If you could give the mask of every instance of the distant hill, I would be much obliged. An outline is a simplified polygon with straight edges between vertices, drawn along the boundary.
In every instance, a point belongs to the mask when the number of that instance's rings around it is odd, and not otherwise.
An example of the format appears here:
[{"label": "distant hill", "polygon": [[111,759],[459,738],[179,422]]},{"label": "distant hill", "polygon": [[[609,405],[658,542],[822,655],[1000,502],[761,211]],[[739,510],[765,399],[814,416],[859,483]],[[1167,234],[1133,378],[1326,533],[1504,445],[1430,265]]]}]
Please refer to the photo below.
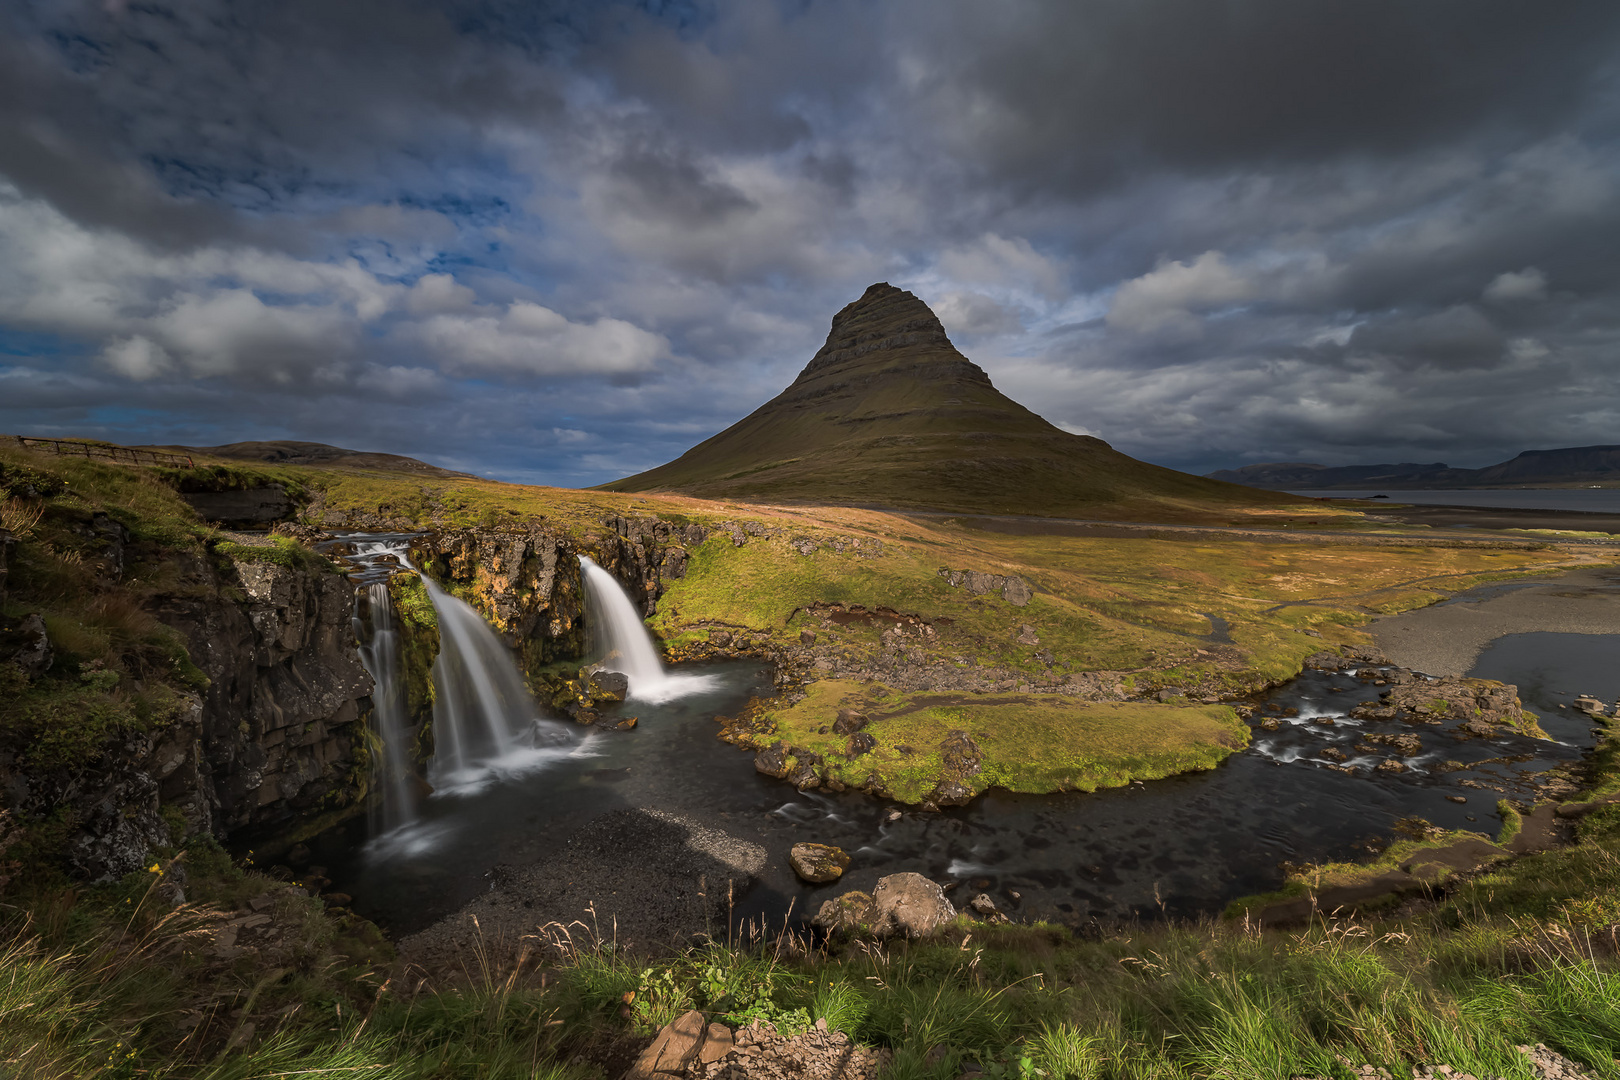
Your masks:
[{"label": "distant hill", "polygon": [[1394,490],[1428,488],[1507,487],[1620,481],[1620,445],[1607,445],[1523,452],[1506,462],[1478,469],[1453,468],[1441,463],[1427,464],[1406,463],[1332,467],[1306,463],[1266,463],[1210,473],[1208,478],[1270,490],[1347,490],[1382,487]]},{"label": "distant hill", "polygon": [[442,477],[468,477],[472,474],[443,469],[410,457],[392,454],[354,451],[318,442],[284,441],[249,441],[210,447],[167,445],[138,447],[142,449],[250,461],[322,467],[346,467],[413,472]]},{"label": "distant hill", "polygon": [[742,420],[661,467],[602,486],[609,491],[672,491],[706,498],[920,508],[948,511],[1121,519],[1201,516],[1245,506],[1287,504],[1290,500],[1144,463],[1116,451],[1100,439],[1064,432],[996,390],[985,372],[956,350],[935,314],[913,294],[881,282],[835,315],[826,343],[785,391]]}]

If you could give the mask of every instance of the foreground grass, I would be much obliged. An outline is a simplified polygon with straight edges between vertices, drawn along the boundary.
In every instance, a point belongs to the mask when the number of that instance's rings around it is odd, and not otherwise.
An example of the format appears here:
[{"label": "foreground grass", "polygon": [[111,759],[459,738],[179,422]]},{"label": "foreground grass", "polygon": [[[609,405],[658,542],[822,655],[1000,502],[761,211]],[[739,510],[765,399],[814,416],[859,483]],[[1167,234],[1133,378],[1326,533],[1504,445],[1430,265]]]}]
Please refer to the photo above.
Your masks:
[{"label": "foreground grass", "polygon": [[[821,1018],[860,1042],[892,1050],[891,1077],[950,1079],[972,1062],[996,1077],[1147,1078],[1347,1076],[1346,1063],[1382,1065],[1405,1077],[1415,1064],[1444,1063],[1482,1076],[1529,1077],[1515,1045],[1545,1043],[1602,1077],[1620,1077],[1620,985],[1614,924],[1589,921],[1568,902],[1572,861],[1589,864],[1577,887],[1620,887],[1615,822],[1607,822],[1579,847],[1479,882],[1433,911],[1394,924],[1332,923],[1289,934],[1259,932],[1241,923],[1134,927],[1086,941],[1058,928],[959,926],[932,942],[836,946],[799,956],[778,945],[704,945],[664,958],[637,957],[604,945],[577,947],[556,933],[536,938],[545,964],[518,974],[489,970],[473,955],[458,988],[413,992],[409,976],[380,972],[342,986],[317,974],[292,991],[286,971],[244,972],[219,1024],[179,1035],[170,1017],[192,1006],[194,994],[173,973],[195,928],[180,919],[65,949],[37,933],[0,948],[0,1066],[8,1077],[239,1077],[351,1075],[398,1077],[614,1077],[657,1027],[692,1007],[731,1025],[763,1020],[790,1034]],[[1538,917],[1529,911],[1559,892],[1567,898]],[[1498,893],[1487,914],[1472,910],[1489,889]]]}]

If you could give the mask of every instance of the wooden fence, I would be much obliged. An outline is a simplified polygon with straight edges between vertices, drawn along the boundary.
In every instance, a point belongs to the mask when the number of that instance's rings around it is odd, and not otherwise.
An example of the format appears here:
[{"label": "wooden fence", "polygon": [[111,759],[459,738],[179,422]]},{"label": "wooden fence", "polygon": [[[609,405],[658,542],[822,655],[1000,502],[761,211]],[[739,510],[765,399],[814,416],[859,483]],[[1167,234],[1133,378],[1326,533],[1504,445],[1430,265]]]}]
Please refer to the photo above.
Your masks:
[{"label": "wooden fence", "polygon": [[16,441],[21,447],[67,456],[80,456],[122,464],[145,465],[167,465],[181,467],[193,467],[194,463],[191,456],[123,447],[111,444],[48,438],[17,436]]}]

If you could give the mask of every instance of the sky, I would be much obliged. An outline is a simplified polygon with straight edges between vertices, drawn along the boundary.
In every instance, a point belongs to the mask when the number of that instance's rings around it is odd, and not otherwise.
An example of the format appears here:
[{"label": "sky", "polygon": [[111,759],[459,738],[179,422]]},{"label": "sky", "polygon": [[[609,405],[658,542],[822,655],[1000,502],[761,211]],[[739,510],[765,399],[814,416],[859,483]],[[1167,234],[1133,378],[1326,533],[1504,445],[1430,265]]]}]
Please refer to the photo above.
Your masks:
[{"label": "sky", "polygon": [[916,292],[1002,391],[1057,424],[1146,460],[1196,472],[1266,461],[1495,463],[1526,449],[1620,442],[1620,3],[1552,0],[641,0],[279,0],[13,0],[0,6],[0,431],[195,445],[291,438],[394,453],[507,480],[583,487],[660,464],[742,417],[786,386],[825,339],[832,314],[878,280]]}]

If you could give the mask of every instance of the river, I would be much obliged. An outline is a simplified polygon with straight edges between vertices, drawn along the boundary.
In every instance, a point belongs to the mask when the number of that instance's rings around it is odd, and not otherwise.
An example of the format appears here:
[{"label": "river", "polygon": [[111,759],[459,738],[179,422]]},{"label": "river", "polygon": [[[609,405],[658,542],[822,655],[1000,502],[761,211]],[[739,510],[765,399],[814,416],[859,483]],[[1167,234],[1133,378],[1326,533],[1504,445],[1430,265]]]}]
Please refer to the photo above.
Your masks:
[{"label": "river", "polygon": [[[983,890],[1014,915],[1064,922],[1210,914],[1237,897],[1280,885],[1283,863],[1355,858],[1411,817],[1495,835],[1497,799],[1531,797],[1527,775],[1578,760],[1595,743],[1593,722],[1567,707],[1578,692],[1620,698],[1614,636],[1533,633],[1501,636],[1482,652],[1470,673],[1515,683],[1552,738],[1459,739],[1440,728],[1349,719],[1354,704],[1377,697],[1376,671],[1307,672],[1263,698],[1261,714],[1279,718],[1278,731],[1254,730],[1254,743],[1214,770],[1093,793],[1024,796],[991,791],[968,806],[930,814],[908,809],[889,821],[890,804],[855,793],[802,793],[754,771],[752,754],[716,740],[716,715],[734,712],[752,695],[770,693],[770,670],[756,663],[731,662],[684,670],[714,676],[709,690],[671,702],[616,706],[640,717],[633,731],[580,729],[571,744],[479,788],[429,799],[414,830],[377,844],[359,819],[312,842],[312,855],[361,913],[402,935],[452,913],[487,887],[492,867],[544,864],[582,824],[610,810],[640,807],[672,812],[765,847],[769,865],[734,909],[738,918],[809,912],[844,888],[870,888],[881,875],[912,869],[951,886],[958,903]],[[787,868],[787,849],[799,840],[836,844],[853,854],[853,866],[836,886],[806,886]],[[1424,748],[1403,773],[1374,772],[1374,759],[1353,750],[1360,734],[1372,731],[1417,731]],[[1361,766],[1353,776],[1331,769],[1320,751],[1336,744]]]}]

